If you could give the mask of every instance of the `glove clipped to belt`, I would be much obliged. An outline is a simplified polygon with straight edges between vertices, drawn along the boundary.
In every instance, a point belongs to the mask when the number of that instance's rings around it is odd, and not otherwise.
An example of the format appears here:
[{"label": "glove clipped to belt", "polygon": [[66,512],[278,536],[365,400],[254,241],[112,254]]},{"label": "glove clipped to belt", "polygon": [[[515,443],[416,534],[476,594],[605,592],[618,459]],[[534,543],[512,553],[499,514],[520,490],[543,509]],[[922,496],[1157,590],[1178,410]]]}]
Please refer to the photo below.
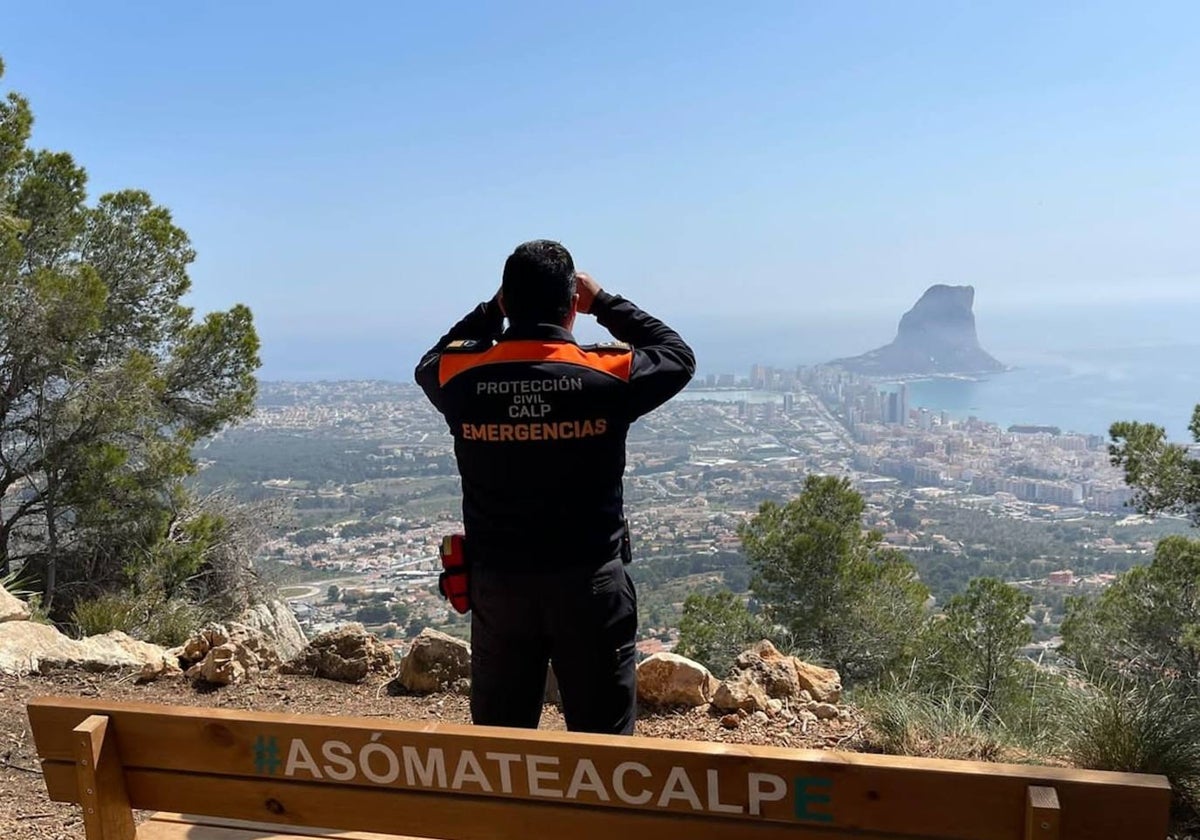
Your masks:
[{"label": "glove clipped to belt", "polygon": [[467,613],[470,609],[468,590],[468,571],[465,554],[465,537],[461,533],[444,536],[440,548],[440,554],[443,570],[438,579],[438,588],[443,597],[447,598],[454,609],[461,614]]}]

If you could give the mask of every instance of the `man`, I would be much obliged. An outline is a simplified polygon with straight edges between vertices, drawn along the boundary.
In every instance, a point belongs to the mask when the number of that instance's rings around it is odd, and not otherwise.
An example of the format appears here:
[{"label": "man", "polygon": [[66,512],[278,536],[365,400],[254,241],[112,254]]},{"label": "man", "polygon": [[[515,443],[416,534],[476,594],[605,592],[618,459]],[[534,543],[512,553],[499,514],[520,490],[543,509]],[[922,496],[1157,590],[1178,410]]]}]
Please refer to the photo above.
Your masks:
[{"label": "man", "polygon": [[[576,273],[570,253],[558,242],[539,240],[521,244],[505,262],[501,291],[460,320],[419,362],[415,378],[450,426],[462,482],[466,553],[470,567],[469,595],[472,612],[472,718],[478,724],[536,728],[540,717],[548,661],[553,664],[570,730],[620,734],[632,734],[636,713],[635,661],[636,593],[624,566],[632,559],[621,495],[628,425],[681,391],[694,373],[694,354],[678,334],[622,297],[605,293],[588,274]],[[577,313],[590,314],[622,344],[580,347],[571,332]]]}]

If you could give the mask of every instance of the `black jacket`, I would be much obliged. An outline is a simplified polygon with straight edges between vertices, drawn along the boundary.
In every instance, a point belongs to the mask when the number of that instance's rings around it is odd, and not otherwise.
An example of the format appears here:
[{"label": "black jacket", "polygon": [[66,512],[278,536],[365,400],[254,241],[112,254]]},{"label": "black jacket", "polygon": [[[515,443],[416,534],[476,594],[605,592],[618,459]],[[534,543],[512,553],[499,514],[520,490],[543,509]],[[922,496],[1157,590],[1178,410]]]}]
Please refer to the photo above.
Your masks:
[{"label": "black jacket", "polygon": [[444,417],[455,440],[455,451],[463,487],[463,515],[470,561],[521,569],[553,568],[571,564],[598,565],[628,553],[628,536],[623,514],[622,489],[627,431],[632,422],[668,400],[686,385],[696,368],[693,352],[675,331],[621,297],[600,292],[590,312],[621,344],[580,347],[569,331],[549,323],[503,331],[503,317],[495,300],[481,304],[454,326],[420,361],[414,378]]}]

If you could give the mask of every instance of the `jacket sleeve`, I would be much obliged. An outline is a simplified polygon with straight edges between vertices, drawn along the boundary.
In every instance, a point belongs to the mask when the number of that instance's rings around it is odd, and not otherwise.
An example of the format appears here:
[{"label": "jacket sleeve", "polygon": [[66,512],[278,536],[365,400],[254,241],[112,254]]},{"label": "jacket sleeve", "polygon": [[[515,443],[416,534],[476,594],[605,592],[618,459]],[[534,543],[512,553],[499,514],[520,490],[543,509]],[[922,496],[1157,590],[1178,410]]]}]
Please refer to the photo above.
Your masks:
[{"label": "jacket sleeve", "polygon": [[439,377],[440,360],[443,352],[453,341],[468,340],[483,342],[490,346],[502,332],[504,316],[497,301],[493,299],[479,304],[458,322],[428,351],[423,355],[415,370],[415,380],[435,407],[445,414]]},{"label": "jacket sleeve", "polygon": [[634,349],[630,377],[630,420],[636,419],[664,403],[685,387],[695,373],[695,359],[693,351],[677,332],[624,298],[601,291],[596,297],[591,307],[591,315],[618,340],[632,345]]}]

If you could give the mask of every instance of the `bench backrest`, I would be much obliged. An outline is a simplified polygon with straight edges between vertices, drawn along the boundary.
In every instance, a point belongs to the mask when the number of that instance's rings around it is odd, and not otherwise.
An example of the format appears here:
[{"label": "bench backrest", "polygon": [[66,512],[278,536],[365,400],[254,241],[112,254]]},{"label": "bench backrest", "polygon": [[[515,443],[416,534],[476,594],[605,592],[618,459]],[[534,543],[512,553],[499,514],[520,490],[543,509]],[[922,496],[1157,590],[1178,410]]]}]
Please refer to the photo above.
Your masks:
[{"label": "bench backrest", "polygon": [[[120,806],[303,826],[457,839],[559,837],[580,840],[654,837],[658,840],[875,837],[1072,840],[1164,840],[1172,792],[1163,777],[1050,768],[456,725],[100,702],[73,698],[39,698],[28,704],[29,716],[51,799],[84,803],[86,815],[96,796],[110,796]],[[122,840],[129,828],[106,807],[108,824],[89,826],[89,839]]]}]

